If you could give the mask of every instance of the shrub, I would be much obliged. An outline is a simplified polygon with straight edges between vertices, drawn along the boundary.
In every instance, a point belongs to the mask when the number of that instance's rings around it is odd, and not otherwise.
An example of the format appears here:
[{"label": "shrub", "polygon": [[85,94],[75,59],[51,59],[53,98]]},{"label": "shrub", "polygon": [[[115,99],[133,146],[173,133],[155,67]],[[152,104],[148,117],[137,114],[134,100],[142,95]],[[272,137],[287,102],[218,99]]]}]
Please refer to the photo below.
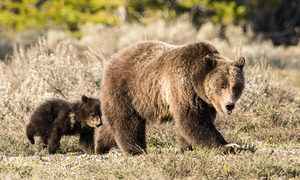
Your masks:
[{"label": "shrub", "polygon": [[67,29],[73,31],[77,31],[80,25],[87,23],[99,23],[103,24],[112,25],[118,24],[118,19],[115,13],[116,9],[123,4],[124,4],[124,0],[112,0],[108,1],[102,0],[87,0],[89,1],[81,0],[59,0],[43,1],[33,0],[15,1],[5,0],[0,3],[0,26],[13,29],[20,31],[30,28],[41,28],[53,26],[63,26]]}]

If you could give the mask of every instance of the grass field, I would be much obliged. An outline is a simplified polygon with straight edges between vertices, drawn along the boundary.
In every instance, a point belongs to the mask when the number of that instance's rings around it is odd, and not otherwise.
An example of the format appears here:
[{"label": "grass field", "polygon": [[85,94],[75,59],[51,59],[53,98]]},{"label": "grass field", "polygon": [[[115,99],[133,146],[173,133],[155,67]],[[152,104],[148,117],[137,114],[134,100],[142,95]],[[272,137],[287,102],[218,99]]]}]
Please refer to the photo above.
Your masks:
[{"label": "grass field", "polygon": [[[51,31],[46,33],[44,37],[31,46],[15,47],[13,56],[0,64],[0,179],[154,179],[300,179],[300,71],[300,46],[286,48],[282,47],[274,47],[270,42],[251,40],[251,34],[242,34],[238,28],[232,27],[227,29],[228,41],[217,39],[214,25],[206,24],[197,32],[186,21],[179,21],[172,24],[167,24],[161,20],[145,27],[140,25],[124,25],[112,28],[102,27],[87,27],[81,40],[75,40],[60,31]],[[106,155],[99,155],[85,154],[81,152],[78,143],[78,137],[64,137],[59,154],[51,155],[39,144],[31,146],[25,136],[25,126],[33,109],[46,99],[52,97],[67,98],[69,101],[79,99],[82,94],[96,97],[99,95],[102,70],[102,66],[114,52],[134,42],[147,39],[155,39],[176,44],[181,44],[195,41],[206,40],[211,41],[224,55],[235,58],[239,53],[247,57],[246,74],[246,88],[233,115],[226,117],[217,117],[217,126],[224,135],[227,140],[239,143],[255,144],[257,149],[256,153],[246,152],[224,155],[217,149],[208,149],[204,147],[195,147],[194,151],[179,153],[176,147],[175,136],[172,121],[160,126],[148,127],[148,154],[133,157],[123,155],[117,148]]]}]

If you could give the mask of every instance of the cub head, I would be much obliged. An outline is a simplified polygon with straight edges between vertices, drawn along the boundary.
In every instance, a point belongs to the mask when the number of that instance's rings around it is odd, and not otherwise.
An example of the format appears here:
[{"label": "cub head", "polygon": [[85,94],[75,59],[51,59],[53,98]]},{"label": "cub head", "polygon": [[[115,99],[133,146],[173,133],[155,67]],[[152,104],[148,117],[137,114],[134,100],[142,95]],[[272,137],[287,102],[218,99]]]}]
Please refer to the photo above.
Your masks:
[{"label": "cub head", "polygon": [[236,102],[240,97],[243,91],[245,84],[243,69],[245,62],[245,57],[240,57],[237,61],[230,62],[222,57],[216,57],[210,60],[210,64],[214,64],[214,68],[208,73],[204,81],[204,93],[208,100],[214,107],[218,113],[223,114],[231,114],[235,107]]},{"label": "cub head", "polygon": [[80,114],[80,118],[81,122],[91,127],[98,127],[102,125],[102,121],[101,116],[102,116],[100,102],[98,99],[88,97],[84,95],[81,97]]}]

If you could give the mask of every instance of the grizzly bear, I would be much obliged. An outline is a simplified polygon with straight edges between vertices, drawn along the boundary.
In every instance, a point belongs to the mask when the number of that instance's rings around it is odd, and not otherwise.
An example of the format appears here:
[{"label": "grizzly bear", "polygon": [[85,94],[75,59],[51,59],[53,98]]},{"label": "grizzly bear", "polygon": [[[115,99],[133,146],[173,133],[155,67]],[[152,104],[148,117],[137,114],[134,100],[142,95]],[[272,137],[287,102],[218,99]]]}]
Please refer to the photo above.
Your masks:
[{"label": "grizzly bear", "polygon": [[105,67],[100,95],[102,111],[103,115],[102,119],[104,124],[101,128],[95,130],[95,149],[96,153],[105,153],[115,144],[124,152],[131,155],[140,154],[146,151],[146,136],[145,134],[146,124],[160,122],[167,117],[172,117],[174,120],[179,143],[182,151],[192,148],[192,145],[207,145],[213,147],[224,147],[239,146],[235,144],[229,144],[215,127],[214,122],[217,113],[222,114],[231,114],[237,101],[243,92],[244,86],[244,75],[243,70],[245,59],[242,57],[235,61],[231,61],[227,58],[221,55],[214,46],[208,43],[201,42],[178,46],[156,41],[146,41],[131,46],[122,50],[115,54]]},{"label": "grizzly bear", "polygon": [[82,147],[86,150],[93,149],[94,138],[94,128],[102,125],[101,115],[101,110],[100,101],[97,99],[88,97],[83,95],[80,101],[72,103],[59,99],[52,99],[47,101],[42,104],[34,111],[26,128],[26,134],[30,142],[33,144],[35,143],[34,136],[41,136],[42,141],[45,147],[48,145],[48,150],[51,155],[56,152],[60,145],[60,140],[63,135],[73,135],[80,134],[80,143]]}]

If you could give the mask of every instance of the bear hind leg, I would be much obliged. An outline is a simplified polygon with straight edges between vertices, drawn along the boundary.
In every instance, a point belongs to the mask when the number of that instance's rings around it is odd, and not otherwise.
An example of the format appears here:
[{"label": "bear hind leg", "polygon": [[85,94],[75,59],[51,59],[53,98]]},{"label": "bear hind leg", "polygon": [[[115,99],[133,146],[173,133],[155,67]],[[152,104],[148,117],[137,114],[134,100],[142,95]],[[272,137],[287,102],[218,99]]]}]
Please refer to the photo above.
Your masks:
[{"label": "bear hind leg", "polygon": [[26,133],[27,137],[31,144],[35,144],[34,136],[35,134],[35,129],[31,126],[33,125],[29,124],[26,126]]},{"label": "bear hind leg", "polygon": [[60,112],[56,119],[54,121],[53,126],[50,133],[49,134],[48,150],[49,154],[55,154],[60,145],[60,141],[63,135],[64,124],[60,123],[65,119],[66,119],[67,113],[63,111],[61,112]]},{"label": "bear hind leg", "polygon": [[117,144],[122,151],[129,154],[134,155],[138,155],[146,152],[146,142],[145,131],[146,125],[145,120],[139,117],[139,115],[135,114],[131,114],[130,117],[123,118],[119,119],[118,125],[113,127],[115,131],[114,132],[114,136]]},{"label": "bear hind leg", "polygon": [[110,149],[117,146],[117,145],[113,136],[111,129],[109,125],[103,125],[100,127],[95,129],[95,134],[94,138],[95,142],[94,145],[95,143],[94,149],[95,147],[95,153],[98,154],[103,154],[108,153]]},{"label": "bear hind leg", "polygon": [[41,136],[41,139],[43,144],[43,148],[46,148],[48,146],[48,142],[49,136],[46,134],[45,134]]}]

